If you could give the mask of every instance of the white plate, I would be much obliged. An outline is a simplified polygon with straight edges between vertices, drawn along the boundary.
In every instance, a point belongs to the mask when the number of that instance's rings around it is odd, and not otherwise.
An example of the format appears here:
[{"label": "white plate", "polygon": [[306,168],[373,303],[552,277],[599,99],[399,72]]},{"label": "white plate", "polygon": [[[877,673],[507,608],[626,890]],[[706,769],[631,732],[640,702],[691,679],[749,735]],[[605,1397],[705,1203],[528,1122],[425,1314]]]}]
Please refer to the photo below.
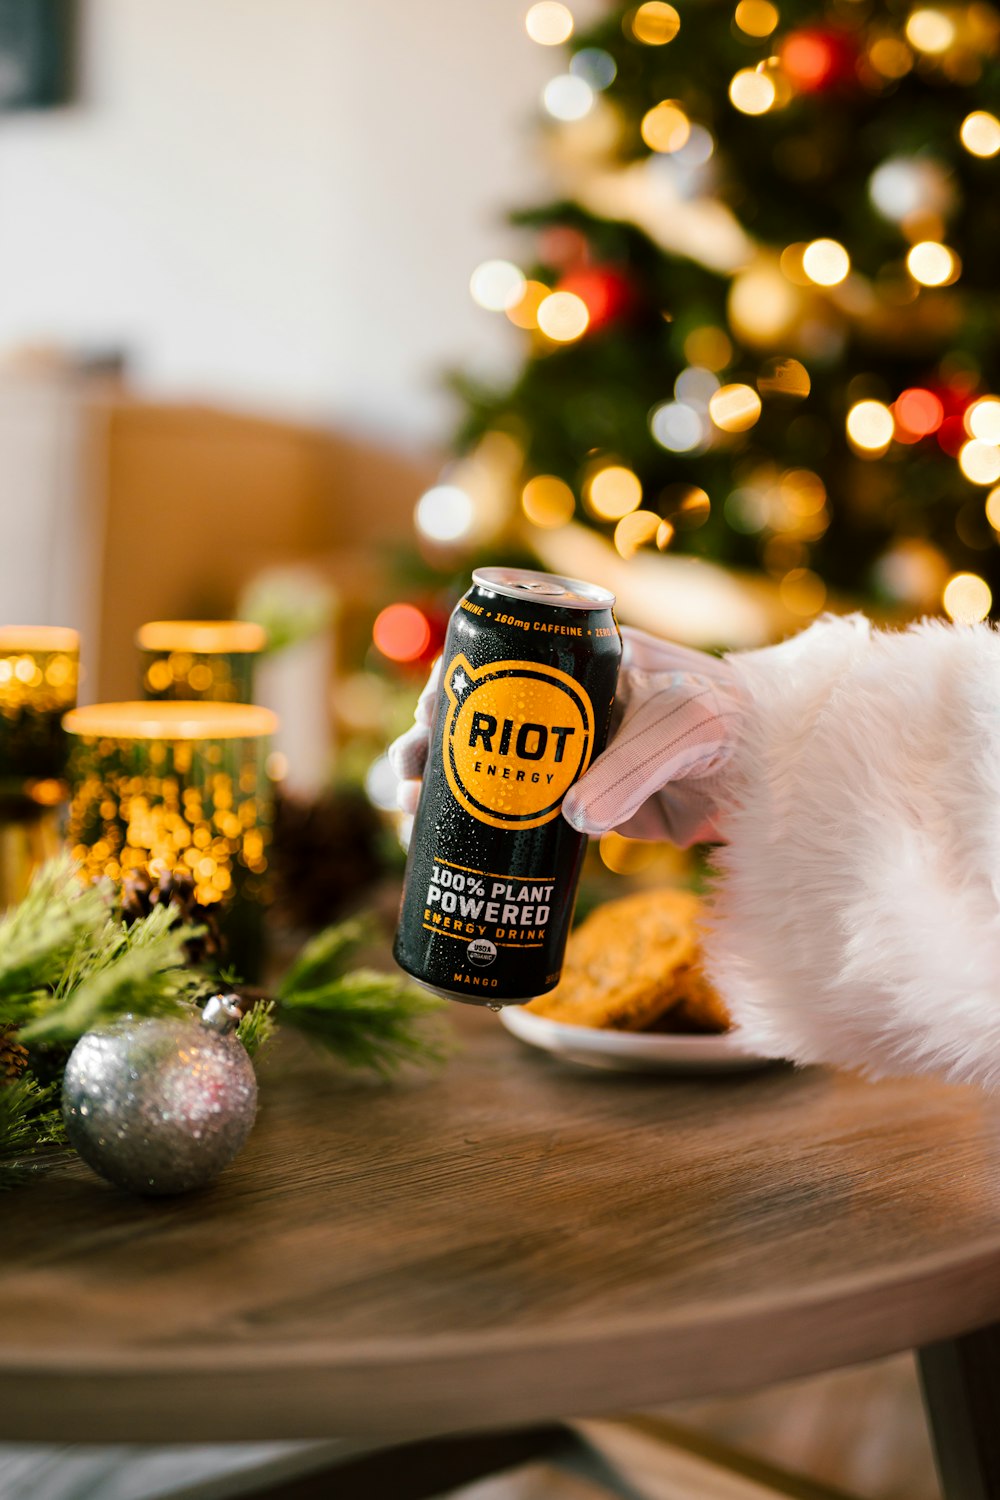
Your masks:
[{"label": "white plate", "polygon": [[742,1071],[772,1065],[774,1061],[754,1053],[740,1043],[737,1033],[701,1034],[635,1033],[576,1026],[550,1020],[515,1005],[503,1007],[499,1018],[508,1031],[521,1040],[571,1062],[614,1071],[681,1073],[709,1073]]}]

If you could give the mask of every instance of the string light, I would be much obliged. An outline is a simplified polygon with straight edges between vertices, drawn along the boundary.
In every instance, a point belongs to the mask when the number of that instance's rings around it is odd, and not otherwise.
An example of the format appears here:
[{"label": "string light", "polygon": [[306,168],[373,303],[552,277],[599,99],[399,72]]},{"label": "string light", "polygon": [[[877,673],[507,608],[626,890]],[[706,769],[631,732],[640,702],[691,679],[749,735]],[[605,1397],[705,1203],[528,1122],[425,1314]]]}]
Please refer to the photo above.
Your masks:
[{"label": "string light", "polygon": [[684,356],[692,365],[704,367],[715,372],[722,370],[731,362],[733,355],[732,344],[726,333],[720,328],[710,325],[704,325],[693,330],[684,341]]},{"label": "string light", "polygon": [[893,80],[904,77],[912,68],[914,59],[912,53],[905,43],[897,38],[885,36],[875,40],[869,49],[868,58],[873,68],[884,77]]},{"label": "string light", "polygon": [[986,111],[974,111],[964,119],[960,128],[960,139],[964,147],[973,155],[983,158],[990,158],[1000,152],[1000,119]]},{"label": "string light", "polygon": [[907,39],[916,50],[931,55],[938,55],[948,50],[955,40],[955,26],[951,18],[939,10],[928,8],[921,8],[912,12],[905,25],[905,32]]},{"label": "string light", "polygon": [[674,101],[664,100],[645,113],[639,129],[643,140],[653,152],[668,154],[679,150],[686,145],[690,135],[691,124],[684,110]]},{"label": "string light", "polygon": [[990,491],[985,503],[986,518],[994,531],[1000,533],[1000,487]]},{"label": "string light", "polygon": [[768,37],[776,28],[780,19],[778,9],[768,0],[739,0],[734,17],[735,25],[747,35],[757,38]]},{"label": "string light", "polygon": [[943,402],[932,392],[923,388],[909,388],[901,393],[892,408],[898,436],[902,434],[904,438],[919,439],[937,431],[941,425],[944,415]]},{"label": "string light", "polygon": [[486,310],[503,311],[521,299],[526,285],[525,277],[518,267],[507,261],[495,259],[481,263],[474,271],[470,279],[470,292],[474,301]]},{"label": "string light", "polygon": [[906,261],[907,268],[913,279],[922,285],[930,287],[942,286],[955,279],[957,271],[956,257],[948,247],[936,241],[924,240],[914,245],[908,253]]},{"label": "string light", "polygon": [[650,431],[658,444],[669,451],[678,453],[691,452],[702,445],[706,436],[701,414],[691,406],[679,401],[665,402],[653,410],[649,420]]},{"label": "string light", "polygon": [[594,90],[585,78],[567,72],[552,78],[543,89],[543,106],[552,117],[566,123],[582,120],[593,107],[596,96]]},{"label": "string light", "polygon": [[602,48],[585,48],[574,55],[570,61],[569,70],[573,75],[583,78],[593,89],[601,91],[607,88],[613,83],[617,73],[617,66],[611,54]]},{"label": "string light", "polygon": [[858,402],[851,407],[846,420],[847,435],[853,446],[865,456],[878,456],[886,450],[893,439],[895,426],[892,412],[883,402],[868,399]]},{"label": "string light", "polygon": [[799,296],[781,273],[777,265],[763,262],[737,274],[731,284],[728,300],[729,320],[735,334],[745,342],[766,347],[771,346],[794,326],[800,314],[801,305]]},{"label": "string light", "polygon": [[802,267],[809,280],[818,285],[829,287],[835,286],[844,280],[850,271],[850,257],[843,245],[832,239],[820,238],[807,245],[802,254]]},{"label": "string light", "polygon": [[538,3],[532,5],[525,16],[525,28],[532,41],[545,46],[557,46],[568,40],[574,29],[574,18],[569,8],[558,0],[538,0]]},{"label": "string light", "polygon": [[765,114],[775,102],[777,95],[775,84],[769,76],[752,68],[744,68],[736,73],[730,82],[729,91],[729,98],[734,107],[742,113],[753,116]]},{"label": "string light", "polygon": [[989,444],[1000,444],[1000,399],[994,396],[990,396],[978,400],[970,405],[965,415],[965,426],[971,436]]},{"label": "string light", "polygon": [[513,303],[504,307],[505,314],[514,325],[525,330],[533,330],[538,328],[538,311],[542,303],[550,294],[550,288],[540,281],[530,280],[525,283],[521,296]]},{"label": "string light", "polygon": [[779,596],[781,601],[790,612],[800,616],[811,616],[817,614],[822,608],[826,598],[826,587],[821,578],[814,572],[808,569],[799,567],[791,569],[781,580],[779,587]]},{"label": "string light", "polygon": [[992,444],[973,439],[963,445],[958,454],[959,467],[966,478],[972,483],[980,485],[994,485],[1000,478],[1000,448]]},{"label": "string light", "polygon": [[680,372],[674,384],[674,393],[677,400],[695,408],[706,407],[712,396],[719,388],[720,382],[716,374],[709,369],[696,366],[689,366]]},{"label": "string light", "polygon": [[404,663],[418,660],[426,650],[431,640],[430,625],[425,615],[415,606],[405,603],[395,603],[386,607],[378,614],[373,627],[373,641],[378,650],[390,660]]},{"label": "string light", "polygon": [[548,294],[540,303],[537,310],[537,325],[546,336],[556,342],[571,342],[582,336],[589,324],[589,312],[583,299],[571,292],[558,291]]},{"label": "string light", "polygon": [[523,488],[521,502],[524,514],[531,523],[543,529],[553,529],[563,526],[572,519],[575,509],[575,498],[570,486],[557,477],[550,475],[539,475],[529,480]]},{"label": "string light", "polygon": [[471,531],[475,518],[475,507],[470,496],[458,486],[445,484],[430,488],[418,501],[415,510],[415,521],[418,531],[432,541],[445,543],[459,540]]},{"label": "string light", "polygon": [[619,520],[639,507],[642,499],[642,486],[638,477],[632,470],[620,465],[607,465],[592,475],[586,487],[586,500],[593,513],[603,520]]},{"label": "string light", "polygon": [[794,398],[803,399],[809,395],[811,388],[811,380],[807,369],[801,362],[793,358],[775,358],[766,363],[757,381],[758,389],[762,395],[779,395]]},{"label": "string light", "polygon": [[642,547],[655,539],[661,523],[660,518],[656,513],[646,510],[636,510],[625,516],[618,522],[614,534],[614,545],[619,554],[626,559],[631,557]]},{"label": "string light", "polygon": [[942,602],[947,615],[958,624],[971,624],[984,620],[989,614],[992,603],[992,594],[989,586],[984,579],[974,573],[960,572],[950,578],[944,588]]},{"label": "string light", "polygon": [[679,13],[673,6],[661,0],[647,0],[626,18],[626,26],[635,40],[650,46],[659,46],[668,43],[677,35],[681,25]]},{"label": "string light", "polygon": [[722,387],[714,393],[709,402],[709,413],[714,424],[724,432],[737,433],[749,430],[757,421],[762,410],[759,394],[751,387],[744,384],[731,384]]},{"label": "string light", "polygon": [[656,533],[656,543],[658,550],[663,551],[667,549],[675,535],[675,529],[672,523],[665,519],[661,521]]}]

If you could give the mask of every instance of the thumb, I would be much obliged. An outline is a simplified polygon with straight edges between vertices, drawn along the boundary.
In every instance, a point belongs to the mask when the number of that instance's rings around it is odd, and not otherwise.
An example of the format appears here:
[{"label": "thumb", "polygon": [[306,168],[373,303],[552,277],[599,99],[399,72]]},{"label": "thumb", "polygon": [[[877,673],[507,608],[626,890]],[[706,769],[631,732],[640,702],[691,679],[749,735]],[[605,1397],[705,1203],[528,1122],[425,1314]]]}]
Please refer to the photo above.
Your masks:
[{"label": "thumb", "polygon": [[627,711],[621,727],[611,744],[564,797],[562,814],[576,830],[597,835],[628,822],[646,801],[671,782],[715,774],[731,755],[733,734],[739,711],[736,700],[708,680],[685,673],[674,673],[660,679],[660,685]]}]

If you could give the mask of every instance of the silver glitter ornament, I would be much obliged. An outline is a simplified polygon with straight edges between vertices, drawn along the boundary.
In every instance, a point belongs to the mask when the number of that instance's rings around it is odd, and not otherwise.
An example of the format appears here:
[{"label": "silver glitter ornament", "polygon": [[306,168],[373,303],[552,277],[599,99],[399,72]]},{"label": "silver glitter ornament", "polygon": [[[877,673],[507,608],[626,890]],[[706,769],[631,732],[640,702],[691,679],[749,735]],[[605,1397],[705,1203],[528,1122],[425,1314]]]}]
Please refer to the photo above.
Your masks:
[{"label": "silver glitter ornament", "polygon": [[161,1195],[185,1192],[208,1183],[236,1156],[245,1143],[256,1117],[257,1086],[253,1066],[241,1042],[232,1034],[240,1015],[227,996],[209,1001],[203,1018],[124,1019],[106,1029],[85,1034],[76,1044],[65,1069],[61,1106],[70,1143],[93,1170],[124,1189],[140,1195]]}]

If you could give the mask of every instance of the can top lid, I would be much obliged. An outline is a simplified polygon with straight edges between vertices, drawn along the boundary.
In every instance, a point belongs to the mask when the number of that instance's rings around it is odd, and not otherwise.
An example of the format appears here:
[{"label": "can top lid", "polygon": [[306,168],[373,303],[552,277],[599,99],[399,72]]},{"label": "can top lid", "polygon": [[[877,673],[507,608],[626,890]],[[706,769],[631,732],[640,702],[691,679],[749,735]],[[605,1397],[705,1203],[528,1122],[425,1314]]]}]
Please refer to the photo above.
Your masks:
[{"label": "can top lid", "polygon": [[581,610],[614,607],[615,595],[608,590],[584,581],[533,570],[507,567],[492,567],[473,570],[473,582],[479,587],[507,598],[523,601],[531,600],[556,607]]}]

